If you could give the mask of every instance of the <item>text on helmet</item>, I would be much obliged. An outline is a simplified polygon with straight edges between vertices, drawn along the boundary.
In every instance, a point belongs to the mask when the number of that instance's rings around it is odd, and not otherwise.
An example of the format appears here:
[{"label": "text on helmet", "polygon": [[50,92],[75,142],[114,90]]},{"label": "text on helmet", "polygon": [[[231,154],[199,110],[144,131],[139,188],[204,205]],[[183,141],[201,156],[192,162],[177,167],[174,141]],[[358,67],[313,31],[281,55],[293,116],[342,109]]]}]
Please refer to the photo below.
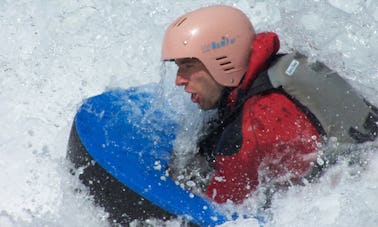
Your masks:
[{"label": "text on helmet", "polygon": [[213,50],[228,46],[228,45],[232,45],[232,44],[236,43],[236,38],[230,38],[230,39],[226,37],[222,36],[221,40],[219,41],[210,41],[212,42],[201,46],[202,52],[203,53],[205,53],[210,51]]}]

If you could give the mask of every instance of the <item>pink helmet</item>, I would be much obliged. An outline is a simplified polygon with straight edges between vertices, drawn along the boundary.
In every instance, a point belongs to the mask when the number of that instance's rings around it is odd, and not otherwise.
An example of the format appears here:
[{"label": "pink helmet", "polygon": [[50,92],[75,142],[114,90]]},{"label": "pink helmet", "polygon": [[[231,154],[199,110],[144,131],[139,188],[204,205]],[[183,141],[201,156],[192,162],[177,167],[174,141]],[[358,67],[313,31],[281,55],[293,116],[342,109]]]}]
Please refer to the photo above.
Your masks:
[{"label": "pink helmet", "polygon": [[246,15],[238,9],[228,6],[212,6],[201,8],[183,15],[174,21],[167,29],[164,38],[162,48],[162,60],[171,60],[183,58],[197,58],[202,62],[213,77],[219,84],[229,87],[234,87],[238,85],[247,70],[251,50],[253,41],[256,35],[253,27],[250,21]]}]

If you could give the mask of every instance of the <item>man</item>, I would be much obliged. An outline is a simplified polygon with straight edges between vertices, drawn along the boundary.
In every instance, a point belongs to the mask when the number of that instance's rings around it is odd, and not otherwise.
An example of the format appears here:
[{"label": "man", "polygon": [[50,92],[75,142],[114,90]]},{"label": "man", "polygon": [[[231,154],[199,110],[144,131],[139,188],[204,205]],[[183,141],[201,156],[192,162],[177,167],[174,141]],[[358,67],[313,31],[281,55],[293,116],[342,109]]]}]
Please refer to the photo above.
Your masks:
[{"label": "man", "polygon": [[[285,69],[287,74],[294,74],[296,70],[308,75],[298,65],[302,64],[301,56],[284,56],[277,54],[279,47],[279,39],[275,33],[263,33],[257,34],[247,16],[239,10],[228,6],[212,6],[199,9],[181,16],[167,28],[163,42],[162,60],[174,60],[178,67],[176,85],[185,87],[185,91],[191,95],[191,100],[204,110],[218,109],[218,119],[209,123],[205,135],[199,143],[199,153],[207,158],[214,172],[204,190],[208,197],[219,203],[228,201],[241,202],[253,192],[261,182],[271,185],[286,185],[301,181],[303,177],[308,176],[317,158],[317,151],[323,140],[323,135],[333,134],[328,128],[328,115],[325,122],[311,111],[278,86],[272,86],[268,80],[267,71],[274,75],[278,73],[273,69],[288,57],[291,62]],[[364,141],[375,139],[377,128],[361,132],[357,130],[363,127],[353,126],[351,130],[362,137],[368,135]],[[360,101],[361,106],[370,114],[371,107]],[[357,118],[358,124],[363,117],[364,124],[367,116]],[[351,141],[349,134],[344,137]],[[370,120],[378,120],[370,116]],[[344,131],[337,134],[345,135]]]}]

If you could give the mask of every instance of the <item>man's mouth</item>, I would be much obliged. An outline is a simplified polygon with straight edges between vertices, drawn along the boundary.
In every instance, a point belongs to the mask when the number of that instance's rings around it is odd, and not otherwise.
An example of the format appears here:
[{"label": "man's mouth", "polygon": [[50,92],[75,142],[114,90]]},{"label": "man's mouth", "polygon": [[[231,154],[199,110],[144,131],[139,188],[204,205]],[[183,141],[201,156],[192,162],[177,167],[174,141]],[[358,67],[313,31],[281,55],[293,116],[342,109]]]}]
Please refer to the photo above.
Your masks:
[{"label": "man's mouth", "polygon": [[194,93],[191,94],[191,99],[193,103],[199,103],[199,98],[198,94]]}]

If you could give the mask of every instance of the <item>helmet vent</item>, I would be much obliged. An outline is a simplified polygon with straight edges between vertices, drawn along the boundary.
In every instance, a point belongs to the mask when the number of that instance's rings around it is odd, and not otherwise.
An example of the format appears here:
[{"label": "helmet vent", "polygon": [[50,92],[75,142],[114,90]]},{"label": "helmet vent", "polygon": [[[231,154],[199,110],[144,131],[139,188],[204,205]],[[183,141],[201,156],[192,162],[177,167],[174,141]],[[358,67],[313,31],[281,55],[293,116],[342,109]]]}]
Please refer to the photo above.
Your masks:
[{"label": "helmet vent", "polygon": [[218,61],[224,59],[228,58],[226,57],[228,56],[220,56],[222,57],[217,57],[216,60]]},{"label": "helmet vent", "polygon": [[230,61],[227,56],[220,56],[222,57],[217,57],[216,59],[218,62],[223,71],[227,72],[228,71],[235,69],[235,68],[232,62],[231,63],[231,59]]},{"label": "helmet vent", "polygon": [[231,66],[233,67],[225,68],[224,71],[229,71],[235,69],[235,67]]},{"label": "helmet vent", "polygon": [[232,63],[229,61],[225,62],[219,64],[222,66],[227,65]]},{"label": "helmet vent", "polygon": [[183,22],[187,20],[187,17],[182,18],[178,19],[176,24],[173,26],[178,27],[181,25],[182,25]]}]

